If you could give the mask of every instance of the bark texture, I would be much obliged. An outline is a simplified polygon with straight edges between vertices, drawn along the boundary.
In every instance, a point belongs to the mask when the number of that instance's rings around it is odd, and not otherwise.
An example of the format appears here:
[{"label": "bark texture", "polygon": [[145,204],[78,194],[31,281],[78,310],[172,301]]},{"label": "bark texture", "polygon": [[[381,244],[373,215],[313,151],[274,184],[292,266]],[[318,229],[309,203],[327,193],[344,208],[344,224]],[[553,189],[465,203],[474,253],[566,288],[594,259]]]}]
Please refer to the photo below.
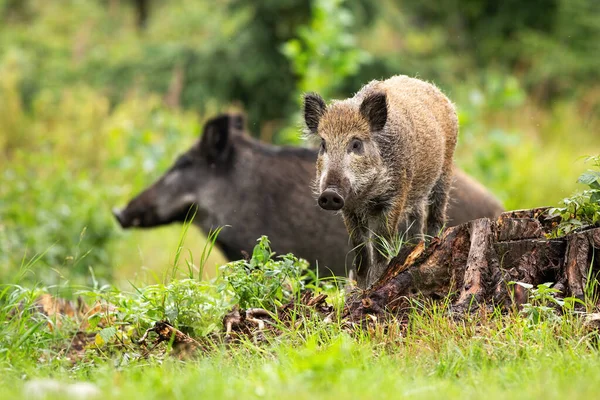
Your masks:
[{"label": "bark texture", "polygon": [[548,234],[559,220],[547,216],[547,207],[528,210],[520,210],[504,213],[495,220],[478,219],[446,230],[441,238],[435,238],[426,246],[422,243],[414,247],[403,249],[400,254],[389,263],[386,273],[368,290],[355,294],[347,304],[344,314],[353,321],[388,312],[399,314],[409,306],[414,297],[436,299],[450,296],[454,310],[463,312],[474,309],[483,304],[506,306],[527,301],[527,292],[520,286],[510,285],[514,281],[537,285],[552,281],[564,296],[584,297],[588,277],[595,277],[600,269],[600,254],[595,255],[600,246],[600,228],[591,228],[556,239],[548,239]]}]

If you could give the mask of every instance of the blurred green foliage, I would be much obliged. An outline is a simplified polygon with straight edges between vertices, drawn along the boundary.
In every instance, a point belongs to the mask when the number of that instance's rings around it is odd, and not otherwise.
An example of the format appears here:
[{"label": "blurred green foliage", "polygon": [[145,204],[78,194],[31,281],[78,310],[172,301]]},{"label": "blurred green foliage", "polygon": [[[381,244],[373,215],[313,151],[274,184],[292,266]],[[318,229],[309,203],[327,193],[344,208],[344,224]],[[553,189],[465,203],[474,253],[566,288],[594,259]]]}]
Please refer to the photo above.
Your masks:
[{"label": "blurred green foliage", "polygon": [[46,2],[31,0],[14,1],[5,0],[0,3],[0,12],[5,26],[0,37],[0,56],[11,54],[18,58],[23,77],[20,87],[26,104],[30,105],[40,91],[47,88],[58,89],[82,81],[105,93],[113,104],[122,100],[132,88],[171,96],[172,103],[202,111],[210,103],[225,104],[238,101],[249,112],[252,125],[278,120],[280,129],[295,110],[297,90],[314,90],[314,83],[335,95],[347,96],[366,80],[398,73],[418,74],[445,87],[458,81],[482,79],[490,70],[516,75],[528,92],[535,93],[539,99],[555,100],[559,94],[577,93],[588,88],[585,82],[598,82],[599,74],[597,55],[600,51],[600,10],[593,0],[536,0],[525,5],[513,0],[500,3],[491,0],[374,2],[334,0],[301,0],[267,1],[230,0],[219,2],[181,0],[167,3],[150,0],[148,26],[141,32],[137,29],[132,2],[123,0]]},{"label": "blurred green foliage", "polygon": [[0,176],[0,276],[13,276],[20,265],[27,264],[27,260],[43,254],[35,266],[36,277],[48,283],[57,283],[59,278],[89,276],[89,267],[94,268],[97,276],[104,280],[111,278],[113,260],[110,255],[110,244],[121,236],[111,216],[111,207],[126,200],[136,191],[143,189],[149,175],[156,177],[170,165],[173,154],[181,151],[182,141],[187,137],[192,139],[198,131],[197,117],[191,113],[171,112],[163,108],[158,97],[133,94],[112,109],[107,97],[84,85],[69,88],[57,94],[47,90],[37,96],[29,111],[25,110],[17,88],[19,83],[19,70],[6,59],[0,70],[0,120],[5,121],[0,139],[3,147]]},{"label": "blurred green foliage", "polygon": [[35,254],[44,254],[35,264],[35,278],[54,283],[60,277],[89,280],[88,267],[92,267],[100,279],[111,279],[117,260],[125,265],[118,270],[135,271],[161,258],[154,253],[142,258],[144,250],[172,252],[174,248],[165,248],[166,233],[140,243],[135,233],[123,233],[113,221],[109,208],[122,204],[160,175],[195,138],[204,119],[232,107],[247,111],[251,133],[268,141],[299,144],[300,93],[313,89],[328,98],[348,97],[367,81],[401,73],[436,82],[457,105],[461,126],[456,162],[494,191],[510,209],[554,204],[574,190],[579,171],[575,163],[579,155],[600,153],[600,80],[600,12],[597,2],[581,0],[537,0],[525,3],[478,0],[440,1],[294,0],[150,1],[146,25],[140,26],[136,2],[123,0],[63,0],[57,3],[37,0],[0,0],[0,278],[8,280]]}]

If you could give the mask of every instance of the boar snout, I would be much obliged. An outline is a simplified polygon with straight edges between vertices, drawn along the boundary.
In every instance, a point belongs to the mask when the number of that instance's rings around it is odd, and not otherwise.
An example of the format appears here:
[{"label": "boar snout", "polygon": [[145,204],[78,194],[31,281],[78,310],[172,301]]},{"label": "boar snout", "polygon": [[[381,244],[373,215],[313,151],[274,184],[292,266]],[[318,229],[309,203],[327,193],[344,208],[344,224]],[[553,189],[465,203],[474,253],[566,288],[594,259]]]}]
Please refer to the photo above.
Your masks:
[{"label": "boar snout", "polygon": [[124,227],[124,220],[122,215],[122,211],[115,207],[112,209],[112,213],[115,218],[121,226],[122,227]]},{"label": "boar snout", "polygon": [[318,199],[318,203],[320,207],[326,210],[331,210],[336,211],[341,209],[344,205],[344,199],[335,189],[329,188],[322,192]]},{"label": "boar snout", "polygon": [[115,207],[112,210],[113,215],[118,222],[121,227],[125,229],[129,228],[133,226],[139,226],[141,222],[139,217],[135,218],[128,217],[126,212]]},{"label": "boar snout", "polygon": [[150,220],[152,216],[147,213],[133,212],[127,207],[121,210],[117,208],[113,208],[112,211],[113,215],[123,229],[126,229],[134,227],[149,226],[155,225]]}]

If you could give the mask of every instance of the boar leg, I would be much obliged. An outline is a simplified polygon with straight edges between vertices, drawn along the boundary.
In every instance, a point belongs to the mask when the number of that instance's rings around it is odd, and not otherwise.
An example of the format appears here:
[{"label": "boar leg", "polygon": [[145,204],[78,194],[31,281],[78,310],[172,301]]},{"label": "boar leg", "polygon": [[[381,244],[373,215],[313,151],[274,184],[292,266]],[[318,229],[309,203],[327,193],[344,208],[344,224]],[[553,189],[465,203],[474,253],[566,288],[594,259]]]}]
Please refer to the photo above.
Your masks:
[{"label": "boar leg", "polygon": [[452,171],[448,170],[443,173],[435,184],[429,196],[429,203],[427,221],[427,228],[426,232],[428,236],[433,237],[438,236],[446,221],[446,213],[448,201],[448,194],[450,190],[452,181]]},{"label": "boar leg", "polygon": [[401,235],[404,242],[414,242],[423,240],[424,227],[426,211],[426,203],[424,199],[413,200],[411,207],[405,210],[403,217],[400,221],[399,225],[395,234],[396,236]]},{"label": "boar leg", "polygon": [[344,214],[344,222],[348,231],[355,256],[353,265],[357,274],[357,283],[359,287],[364,289],[366,288],[367,276],[370,265],[368,234],[368,223],[366,219],[361,217],[356,214]]},{"label": "boar leg", "polygon": [[[395,210],[384,214],[383,216],[372,221],[372,244],[371,248],[372,254],[372,264],[368,274],[367,287],[371,285],[379,279],[386,271],[389,260],[396,255],[396,253],[399,237],[398,227],[403,215],[395,211],[398,209],[392,209]],[[421,229],[423,225],[423,213],[421,213]]]}]

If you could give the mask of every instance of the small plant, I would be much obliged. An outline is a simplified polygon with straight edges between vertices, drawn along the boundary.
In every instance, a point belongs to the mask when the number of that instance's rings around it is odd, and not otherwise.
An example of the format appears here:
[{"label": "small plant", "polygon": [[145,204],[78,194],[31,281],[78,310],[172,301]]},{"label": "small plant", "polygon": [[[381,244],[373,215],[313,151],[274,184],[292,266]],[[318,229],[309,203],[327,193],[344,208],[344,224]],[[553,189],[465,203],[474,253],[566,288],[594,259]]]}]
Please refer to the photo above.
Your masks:
[{"label": "small plant", "polygon": [[262,307],[268,309],[272,309],[276,306],[292,299],[304,288],[303,280],[307,274],[308,264],[305,260],[299,259],[292,254],[288,254],[274,258],[275,253],[271,251],[269,240],[266,236],[262,236],[258,241],[249,260],[242,260],[231,262],[221,267],[223,283],[218,290],[222,291],[229,288],[233,291],[237,303],[241,308]]},{"label": "small plant", "polygon": [[146,328],[156,321],[167,320],[177,328],[192,331],[199,336],[204,336],[218,328],[221,319],[233,305],[231,301],[232,294],[228,292],[217,292],[217,287],[213,281],[204,281],[187,278],[189,279],[173,280],[166,285],[160,284],[148,286],[141,288],[135,288],[138,296],[115,296],[109,297],[114,303],[118,298],[123,320],[136,325]]},{"label": "small plant", "polygon": [[533,285],[521,282],[510,282],[514,284],[521,286],[529,291],[530,295],[528,303],[523,304],[521,312],[526,318],[531,325],[536,325],[544,321],[556,321],[560,319],[559,315],[556,312],[556,307],[561,307],[565,305],[564,301],[555,297],[556,294],[560,292],[559,290],[551,287],[554,283],[544,283],[539,285],[535,289]]},{"label": "small plant", "polygon": [[593,265],[594,265],[596,255],[594,254],[590,263],[588,270],[584,291],[584,300],[587,312],[591,313],[597,311],[597,307],[600,301],[600,294],[598,290],[599,282],[599,273],[594,271]]},{"label": "small plant", "polygon": [[553,282],[539,284],[536,288],[531,284],[520,282],[510,282],[514,284],[521,286],[529,291],[529,302],[523,304],[521,312],[526,318],[531,326],[537,325],[544,321],[555,322],[560,321],[561,317],[556,311],[559,310],[570,312],[574,310],[576,303],[586,306],[584,302],[574,297],[569,297],[562,299],[555,296],[561,291],[553,287]]},{"label": "small plant", "polygon": [[594,169],[589,169],[580,176],[577,182],[588,186],[590,188],[563,200],[563,207],[552,208],[549,212],[550,215],[557,215],[561,217],[561,222],[556,226],[551,235],[553,237],[559,237],[570,233],[580,228],[597,225],[600,223],[600,155],[586,157],[586,162],[591,162]]}]

